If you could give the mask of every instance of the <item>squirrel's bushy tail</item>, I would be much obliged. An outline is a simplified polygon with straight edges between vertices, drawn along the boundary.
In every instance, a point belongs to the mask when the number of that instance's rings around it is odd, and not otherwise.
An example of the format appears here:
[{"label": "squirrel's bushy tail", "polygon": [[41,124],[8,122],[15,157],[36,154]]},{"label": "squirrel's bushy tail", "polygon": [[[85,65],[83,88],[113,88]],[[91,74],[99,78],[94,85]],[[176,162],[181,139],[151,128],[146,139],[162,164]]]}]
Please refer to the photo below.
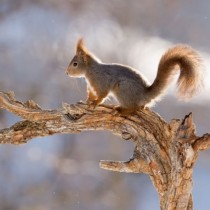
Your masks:
[{"label": "squirrel's bushy tail", "polygon": [[185,45],[178,45],[169,49],[162,57],[159,63],[158,70],[156,78],[153,83],[149,88],[149,94],[150,98],[154,98],[159,96],[163,94],[171,81],[171,78],[177,70],[180,70],[180,74],[177,82],[178,92],[178,96],[183,99],[188,99],[192,97],[203,85],[203,66],[201,58],[197,52],[190,47]]}]

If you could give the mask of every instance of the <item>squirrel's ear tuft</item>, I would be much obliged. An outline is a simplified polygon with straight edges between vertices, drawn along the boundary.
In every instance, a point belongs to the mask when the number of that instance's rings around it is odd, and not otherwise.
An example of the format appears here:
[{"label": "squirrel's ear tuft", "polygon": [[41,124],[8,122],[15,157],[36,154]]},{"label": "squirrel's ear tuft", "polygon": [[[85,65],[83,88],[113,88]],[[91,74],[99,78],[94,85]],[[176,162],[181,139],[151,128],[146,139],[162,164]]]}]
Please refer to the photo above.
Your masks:
[{"label": "squirrel's ear tuft", "polygon": [[78,54],[82,54],[80,53],[86,54],[87,50],[84,44],[84,42],[83,38],[80,38],[77,43],[76,52]]},{"label": "squirrel's ear tuft", "polygon": [[88,63],[89,58],[90,56],[89,57],[89,52],[87,48],[86,48],[84,44],[84,40],[81,38],[80,38],[77,43],[76,51],[76,55],[84,60],[85,63]]}]

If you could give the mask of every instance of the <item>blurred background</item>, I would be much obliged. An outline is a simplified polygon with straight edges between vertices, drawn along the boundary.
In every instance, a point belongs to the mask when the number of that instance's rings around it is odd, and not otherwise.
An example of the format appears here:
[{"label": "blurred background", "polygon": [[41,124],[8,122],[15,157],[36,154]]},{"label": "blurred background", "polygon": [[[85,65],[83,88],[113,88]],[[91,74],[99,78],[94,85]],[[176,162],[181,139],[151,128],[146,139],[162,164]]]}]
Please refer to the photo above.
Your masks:
[{"label": "blurred background", "polygon": [[[177,100],[174,84],[170,89],[164,99],[156,104],[152,109],[160,114],[165,119],[169,121],[173,118],[182,118],[191,111],[197,127],[197,135],[210,132],[210,68],[210,40],[210,17],[209,13],[210,1],[206,0],[130,0],[111,0],[107,1],[97,0],[0,0],[0,90],[5,91],[14,90],[17,99],[23,101],[31,99],[38,103],[42,108],[53,109],[61,107],[62,102],[73,103],[86,98],[86,85],[83,79],[67,78],[65,70],[74,54],[76,41],[79,37],[84,37],[87,47],[93,52],[104,62],[122,63],[138,69],[152,82],[156,75],[157,67],[160,58],[166,49],[177,43],[189,44],[200,52],[206,65],[205,80],[205,89],[188,103]],[[132,142],[126,142],[106,131],[100,132],[86,132],[75,135],[57,135],[45,138],[37,138],[22,146],[0,145],[0,210],[7,210],[68,210],[144,210],[159,209],[159,203],[158,196],[149,178],[143,174],[136,174],[116,173],[100,169],[98,163],[100,159],[123,160],[128,160],[134,150]],[[209,210],[210,204],[209,194],[210,188],[210,151],[200,154],[194,172],[194,185],[193,194],[195,210]],[[0,128],[9,127],[20,119],[4,110],[0,110]]]}]

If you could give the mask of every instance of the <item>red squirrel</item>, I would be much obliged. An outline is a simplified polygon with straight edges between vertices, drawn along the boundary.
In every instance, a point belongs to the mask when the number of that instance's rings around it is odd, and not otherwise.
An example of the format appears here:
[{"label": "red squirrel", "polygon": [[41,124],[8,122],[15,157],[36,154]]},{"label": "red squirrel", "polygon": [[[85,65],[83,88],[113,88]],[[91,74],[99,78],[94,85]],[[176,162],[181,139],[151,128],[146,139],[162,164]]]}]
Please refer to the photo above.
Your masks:
[{"label": "red squirrel", "polygon": [[201,58],[197,52],[189,46],[183,45],[177,45],[167,50],[161,58],[158,66],[157,75],[154,81],[151,85],[147,82],[141,74],[131,67],[120,64],[110,63],[112,64],[103,63],[97,58],[85,47],[83,39],[79,39],[76,48],[76,54],[71,61],[66,71],[67,75],[71,77],[85,77],[87,84],[87,103],[95,106],[101,103],[111,92],[121,105],[116,108],[122,115],[126,115],[134,113],[138,110],[139,107],[145,107],[150,105],[153,101],[158,99],[165,91],[171,82],[171,79],[176,71],[180,71],[179,77],[177,82],[178,90],[178,94],[180,98],[188,99],[192,97],[202,85],[202,77],[203,71]]}]

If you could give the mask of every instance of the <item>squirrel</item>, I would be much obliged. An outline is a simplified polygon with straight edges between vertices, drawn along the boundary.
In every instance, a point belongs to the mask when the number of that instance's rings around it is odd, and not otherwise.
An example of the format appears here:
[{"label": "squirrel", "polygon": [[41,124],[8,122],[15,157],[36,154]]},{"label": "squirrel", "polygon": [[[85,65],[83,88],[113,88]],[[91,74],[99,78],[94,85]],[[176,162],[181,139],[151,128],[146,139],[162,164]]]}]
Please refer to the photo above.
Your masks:
[{"label": "squirrel", "polygon": [[183,99],[189,99],[202,87],[203,81],[202,77],[203,69],[202,61],[200,55],[193,49],[189,46],[180,44],[168,49],[161,58],[158,66],[157,75],[154,81],[151,85],[147,81],[142,74],[131,67],[125,65],[112,63],[110,64],[103,63],[85,47],[83,39],[79,39],[76,48],[76,54],[71,61],[66,71],[67,75],[71,77],[85,77],[87,84],[87,103],[95,106],[103,102],[110,92],[117,99],[120,105],[115,108],[123,115],[127,115],[135,113],[140,107],[143,108],[147,107],[162,96],[169,85],[174,74],[178,70],[181,72],[177,81],[178,92],[178,96]]}]

